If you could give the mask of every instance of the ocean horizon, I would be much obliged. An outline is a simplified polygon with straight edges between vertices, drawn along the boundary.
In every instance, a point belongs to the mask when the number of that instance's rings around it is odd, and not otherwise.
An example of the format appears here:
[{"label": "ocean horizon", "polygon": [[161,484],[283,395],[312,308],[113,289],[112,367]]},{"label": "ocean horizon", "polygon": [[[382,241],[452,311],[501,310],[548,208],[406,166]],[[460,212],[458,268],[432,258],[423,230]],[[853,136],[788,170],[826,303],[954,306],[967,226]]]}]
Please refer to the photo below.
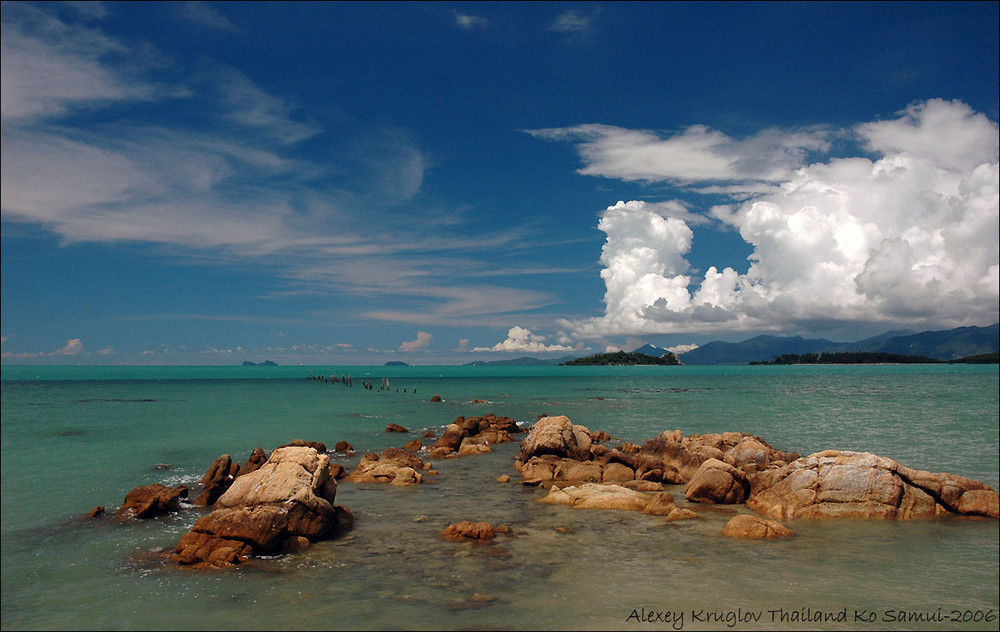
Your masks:
[{"label": "ocean horizon", "polygon": [[[698,509],[699,519],[671,523],[635,512],[578,510],[539,503],[546,490],[522,485],[513,464],[522,434],[488,454],[439,459],[433,481],[406,488],[341,481],[335,501],[356,513],[355,528],[345,536],[222,571],[191,571],[163,560],[206,508],[185,504],[180,511],[153,520],[125,523],[85,517],[95,505],[117,510],[129,489],[153,483],[193,487],[221,453],[243,464],[258,445],[268,451],[294,440],[352,443],[355,455],[329,454],[350,471],[363,455],[441,431],[457,417],[493,414],[514,418],[525,431],[542,415],[566,415],[576,424],[637,444],[676,428],[685,435],[734,431],[755,434],[776,448],[806,455],[828,449],[873,452],[914,469],[952,473],[1000,486],[1000,372],[996,365],[631,366],[627,367],[495,366],[6,366],[2,366],[2,626],[4,630],[123,629],[397,629],[842,630],[995,629],[1000,611],[1000,534],[996,520],[950,517],[904,521],[846,519],[785,521],[795,537],[779,541],[731,541],[718,533],[733,515],[752,512],[742,505],[703,506],[685,501],[682,486],[667,486],[679,507]],[[448,542],[439,536],[443,527],[465,519],[512,527],[492,545]],[[307,378],[351,375],[354,387]],[[391,422],[409,429],[407,434],[385,432]]]}]

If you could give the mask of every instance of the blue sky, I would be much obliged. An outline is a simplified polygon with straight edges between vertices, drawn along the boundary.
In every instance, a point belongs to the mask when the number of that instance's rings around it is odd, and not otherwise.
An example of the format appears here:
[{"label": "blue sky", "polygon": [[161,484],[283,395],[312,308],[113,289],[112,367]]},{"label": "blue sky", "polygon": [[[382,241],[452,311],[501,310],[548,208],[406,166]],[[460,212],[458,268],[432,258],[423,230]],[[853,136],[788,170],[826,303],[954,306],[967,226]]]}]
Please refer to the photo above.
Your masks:
[{"label": "blue sky", "polygon": [[682,350],[713,340],[740,340],[762,333],[854,340],[893,329],[930,330],[998,321],[998,122],[998,2],[704,3],[393,3],[3,2],[2,11],[2,355],[4,363],[229,364],[270,359],[283,364],[449,364],[522,355],[555,356],[653,344]]}]

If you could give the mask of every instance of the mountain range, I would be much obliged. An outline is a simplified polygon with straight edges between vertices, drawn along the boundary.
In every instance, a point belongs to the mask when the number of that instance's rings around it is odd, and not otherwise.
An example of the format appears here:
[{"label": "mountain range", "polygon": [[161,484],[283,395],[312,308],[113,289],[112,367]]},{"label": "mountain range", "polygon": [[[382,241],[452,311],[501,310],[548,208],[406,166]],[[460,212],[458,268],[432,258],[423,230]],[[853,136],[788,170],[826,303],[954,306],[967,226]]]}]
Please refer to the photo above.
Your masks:
[{"label": "mountain range", "polygon": [[[949,330],[916,332],[905,330],[888,332],[856,342],[844,343],[820,338],[814,339],[760,335],[738,343],[717,341],[708,343],[681,355],[682,362],[687,365],[743,364],[765,361],[784,354],[795,354],[847,352],[877,352],[921,356],[942,360],[951,360],[974,355],[1000,352],[1000,322],[986,327],[962,327]],[[634,350],[638,353],[659,356],[668,350],[651,345],[645,345]]]}]

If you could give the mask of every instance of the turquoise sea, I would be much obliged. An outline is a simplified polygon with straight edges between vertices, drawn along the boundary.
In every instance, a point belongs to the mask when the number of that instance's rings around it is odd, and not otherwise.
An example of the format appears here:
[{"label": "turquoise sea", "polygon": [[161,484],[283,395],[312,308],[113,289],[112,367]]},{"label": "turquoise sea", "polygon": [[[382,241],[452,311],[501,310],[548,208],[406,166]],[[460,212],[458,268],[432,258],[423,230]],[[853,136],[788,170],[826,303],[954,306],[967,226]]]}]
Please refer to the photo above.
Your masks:
[{"label": "turquoise sea", "polygon": [[[154,483],[194,485],[220,453],[244,462],[257,445],[269,450],[295,439],[352,443],[356,457],[331,457],[351,468],[361,455],[439,431],[458,416],[491,413],[512,417],[527,427],[541,415],[567,415],[574,422],[639,444],[665,430],[680,429],[685,434],[743,430],[758,435],[775,447],[806,454],[833,448],[875,452],[914,468],[962,475],[1000,485],[1000,385],[997,365],[880,365],[872,366],[562,367],[2,367],[2,624],[3,630],[226,630],[539,629],[692,630],[705,629],[996,630],[1000,613],[1000,532],[997,521],[959,518],[898,522],[852,520],[786,523],[797,535],[782,541],[731,541],[718,533],[739,507],[709,507],[698,520],[674,522],[630,512],[584,511],[537,503],[545,490],[523,487],[511,466],[518,444],[500,445],[493,454],[435,461],[436,482],[408,488],[341,483],[336,500],[356,513],[356,526],[349,536],[219,573],[183,570],[162,562],[157,552],[173,547],[205,509],[191,506],[163,519],[129,524],[83,518],[97,504],[114,511],[133,487]],[[438,536],[445,525],[467,519],[510,525],[515,533],[487,546],[448,542]],[[310,373],[352,375],[354,387],[305,379]],[[366,390],[359,382],[389,380],[389,391]],[[410,435],[385,433],[392,421],[412,430]],[[687,506],[681,486],[670,489],[679,506]],[[505,472],[513,482],[495,482]]]}]

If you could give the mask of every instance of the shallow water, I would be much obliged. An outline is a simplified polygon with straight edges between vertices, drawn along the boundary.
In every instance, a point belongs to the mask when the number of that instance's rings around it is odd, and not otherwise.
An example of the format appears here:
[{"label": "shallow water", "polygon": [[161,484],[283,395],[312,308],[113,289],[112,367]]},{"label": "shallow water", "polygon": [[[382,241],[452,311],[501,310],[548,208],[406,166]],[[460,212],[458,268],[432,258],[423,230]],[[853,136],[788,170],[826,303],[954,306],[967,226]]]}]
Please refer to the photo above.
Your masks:
[{"label": "shallow water", "polygon": [[[735,430],[755,433],[776,447],[806,454],[830,448],[872,451],[918,469],[953,472],[998,486],[1000,391],[996,366],[755,367],[324,367],[315,373],[353,374],[354,388],[306,380],[312,367],[158,368],[3,367],[2,391],[2,628],[15,629],[995,629],[1000,611],[998,522],[968,519],[790,522],[795,538],[770,542],[734,542],[718,535],[728,518],[746,508],[690,506],[679,487],[671,489],[678,505],[700,510],[701,519],[673,523],[631,512],[583,511],[537,503],[545,491],[522,487],[511,466],[517,445],[502,445],[493,454],[436,461],[434,482],[409,488],[341,483],[336,501],[356,512],[356,526],[346,538],[316,544],[299,553],[259,560],[236,570],[211,573],[186,571],[164,564],[156,552],[173,546],[205,509],[190,507],[175,515],[145,523],[118,525],[109,520],[80,520],[95,504],[117,509],[127,491],[141,484],[194,484],[220,453],[244,461],[258,444],[268,450],[296,438],[353,444],[360,456],[440,429],[459,415],[497,413],[530,425],[541,414],[566,414],[576,423],[639,443],[665,430],[680,429],[686,434]],[[445,525],[466,519],[509,525],[514,530],[491,545],[447,542],[438,536]],[[391,378],[390,392],[364,390],[359,379]],[[391,421],[411,429],[407,436],[383,431]],[[500,474],[514,474],[513,483],[495,482]]]}]

